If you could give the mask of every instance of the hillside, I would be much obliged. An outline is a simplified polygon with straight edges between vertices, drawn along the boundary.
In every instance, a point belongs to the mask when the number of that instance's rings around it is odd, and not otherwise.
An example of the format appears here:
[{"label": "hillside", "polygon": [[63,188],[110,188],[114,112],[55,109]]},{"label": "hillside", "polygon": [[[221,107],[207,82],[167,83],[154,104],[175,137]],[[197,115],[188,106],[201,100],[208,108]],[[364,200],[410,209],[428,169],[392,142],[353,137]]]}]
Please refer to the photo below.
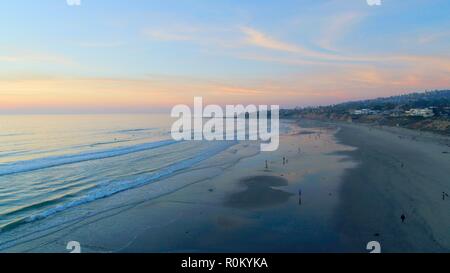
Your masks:
[{"label": "hillside", "polygon": [[450,135],[450,90],[441,90],[437,91],[430,91],[419,93],[414,93],[396,96],[349,102],[326,106],[300,108],[285,110],[281,110],[281,116],[287,118],[292,117],[325,120],[336,120],[340,121],[369,123],[377,125],[398,126],[418,130],[430,131],[442,134]]}]

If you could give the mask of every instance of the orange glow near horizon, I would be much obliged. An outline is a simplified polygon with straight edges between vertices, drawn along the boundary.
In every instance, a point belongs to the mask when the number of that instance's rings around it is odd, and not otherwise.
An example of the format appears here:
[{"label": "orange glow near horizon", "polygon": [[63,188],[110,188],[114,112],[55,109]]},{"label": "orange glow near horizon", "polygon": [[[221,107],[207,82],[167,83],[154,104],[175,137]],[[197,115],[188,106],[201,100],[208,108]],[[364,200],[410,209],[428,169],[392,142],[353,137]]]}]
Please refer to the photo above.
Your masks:
[{"label": "orange glow near horizon", "polygon": [[202,96],[208,104],[277,104],[289,106],[311,104],[322,104],[355,99],[376,97],[405,92],[405,90],[425,90],[432,86],[438,87],[450,86],[450,77],[443,75],[425,75],[421,73],[404,73],[392,71],[381,71],[374,69],[359,70],[343,70],[338,73],[329,73],[305,75],[293,75],[289,77],[269,81],[263,80],[256,83],[245,82],[241,84],[213,83],[207,80],[166,78],[158,79],[129,79],[83,78],[76,79],[64,78],[33,78],[0,80],[0,93],[2,97],[0,104],[1,109],[24,109],[81,108],[85,109],[94,108],[111,108],[129,110],[137,109],[170,108],[177,104],[191,104],[194,96]]}]

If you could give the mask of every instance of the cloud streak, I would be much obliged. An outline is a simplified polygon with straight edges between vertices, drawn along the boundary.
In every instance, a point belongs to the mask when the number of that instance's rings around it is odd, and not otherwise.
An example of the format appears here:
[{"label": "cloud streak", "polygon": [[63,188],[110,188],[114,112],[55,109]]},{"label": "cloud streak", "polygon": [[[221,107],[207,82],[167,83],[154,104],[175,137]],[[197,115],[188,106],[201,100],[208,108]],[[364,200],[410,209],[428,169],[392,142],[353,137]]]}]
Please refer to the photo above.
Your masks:
[{"label": "cloud streak", "polygon": [[64,65],[73,65],[75,62],[70,58],[63,56],[51,54],[33,53],[24,53],[20,54],[0,55],[0,62],[19,63],[50,63]]},{"label": "cloud streak", "polygon": [[294,53],[304,52],[305,50],[295,45],[280,41],[268,36],[266,34],[249,27],[241,27],[240,30],[246,35],[244,42],[250,45],[274,50],[283,51]]},{"label": "cloud streak", "polygon": [[333,53],[327,53],[315,50],[308,49],[302,46],[296,44],[288,43],[276,39],[262,32],[252,28],[248,27],[240,27],[241,30],[245,36],[244,42],[248,45],[250,45],[262,48],[267,49],[291,53],[302,59],[305,61],[328,62],[371,62],[376,60],[376,59],[364,57],[346,56],[341,54]]},{"label": "cloud streak", "polygon": [[336,47],[336,43],[358,23],[360,23],[366,15],[361,13],[355,12],[346,12],[348,13],[339,14],[328,19],[326,21],[322,31],[320,31],[321,34],[319,38],[318,45],[326,49],[330,50],[337,51]]},{"label": "cloud streak", "polygon": [[126,43],[122,42],[81,42],[83,43],[79,43],[80,48],[81,47],[88,48],[113,48],[120,47],[126,45]]}]

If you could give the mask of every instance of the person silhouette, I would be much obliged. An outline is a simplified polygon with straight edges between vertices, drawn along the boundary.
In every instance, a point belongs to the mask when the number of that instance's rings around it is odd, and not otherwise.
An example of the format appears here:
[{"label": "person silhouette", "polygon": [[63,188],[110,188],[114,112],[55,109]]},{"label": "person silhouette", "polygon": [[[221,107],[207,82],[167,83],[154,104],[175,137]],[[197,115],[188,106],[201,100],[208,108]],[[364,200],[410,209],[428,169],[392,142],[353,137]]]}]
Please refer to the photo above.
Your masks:
[{"label": "person silhouette", "polygon": [[407,217],[403,214],[402,213],[401,218],[402,223],[404,223],[404,222],[406,218]]}]

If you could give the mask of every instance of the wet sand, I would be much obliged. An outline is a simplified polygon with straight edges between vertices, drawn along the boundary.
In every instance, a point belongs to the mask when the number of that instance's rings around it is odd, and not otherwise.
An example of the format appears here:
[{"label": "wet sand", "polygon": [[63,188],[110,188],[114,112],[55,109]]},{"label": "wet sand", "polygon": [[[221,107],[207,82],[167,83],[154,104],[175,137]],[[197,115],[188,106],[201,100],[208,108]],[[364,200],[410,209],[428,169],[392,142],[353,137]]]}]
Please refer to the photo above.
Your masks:
[{"label": "wet sand", "polygon": [[279,204],[285,203],[294,194],[281,190],[275,188],[277,187],[288,186],[288,181],[281,177],[264,175],[266,176],[253,176],[245,178],[240,181],[245,187],[245,190],[231,194],[226,198],[225,205],[230,207],[241,208],[261,208],[273,206]]},{"label": "wet sand", "polygon": [[[340,124],[342,129],[335,135],[344,144],[357,147],[354,151],[342,153],[350,156],[359,163],[357,168],[347,170],[343,178],[340,203],[336,213],[338,228],[342,234],[343,240],[347,241],[349,246],[362,244],[370,238],[381,243],[383,252],[450,252],[450,199],[442,200],[442,192],[450,192],[450,156],[444,152],[449,150],[447,138],[430,134],[396,128],[383,128],[360,125]],[[401,214],[406,216],[405,223],[401,222]]]}]

